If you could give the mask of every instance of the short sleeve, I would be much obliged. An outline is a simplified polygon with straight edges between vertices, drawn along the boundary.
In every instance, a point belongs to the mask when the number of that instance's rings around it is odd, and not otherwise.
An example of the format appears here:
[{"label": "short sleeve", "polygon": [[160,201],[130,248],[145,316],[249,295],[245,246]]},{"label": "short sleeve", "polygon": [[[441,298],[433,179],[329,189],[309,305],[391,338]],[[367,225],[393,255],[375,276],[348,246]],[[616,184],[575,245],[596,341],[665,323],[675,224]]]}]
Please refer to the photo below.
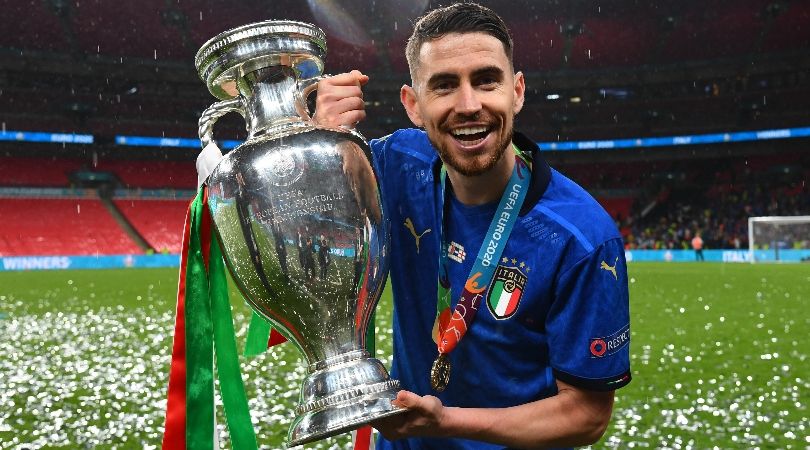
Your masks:
[{"label": "short sleeve", "polygon": [[628,284],[623,244],[619,237],[604,243],[570,266],[566,267],[557,280],[555,295],[546,324],[548,333],[551,365],[557,379],[575,386],[590,390],[609,391],[625,386],[631,379],[629,362],[630,329]]},{"label": "short sleeve", "polygon": [[371,150],[372,158],[372,163],[376,172],[379,174],[382,174],[385,167],[385,147],[389,136],[386,136],[382,138],[373,139],[368,142]]}]

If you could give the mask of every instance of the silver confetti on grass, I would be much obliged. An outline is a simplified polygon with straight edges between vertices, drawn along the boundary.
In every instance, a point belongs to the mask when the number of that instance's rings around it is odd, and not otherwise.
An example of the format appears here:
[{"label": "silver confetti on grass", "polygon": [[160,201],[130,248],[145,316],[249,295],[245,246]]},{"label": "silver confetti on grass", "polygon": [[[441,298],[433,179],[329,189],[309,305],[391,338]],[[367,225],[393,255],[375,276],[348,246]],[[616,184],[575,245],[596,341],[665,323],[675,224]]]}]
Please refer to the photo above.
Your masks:
[{"label": "silver confetti on grass", "polygon": [[[174,317],[173,313],[156,314],[145,309],[104,308],[94,311],[25,314],[26,306],[19,303],[0,325],[0,449],[78,448],[135,449],[159,448],[162,437]],[[298,387],[306,369],[303,361],[291,345],[282,345],[256,358],[242,360],[253,421],[261,449],[281,449],[298,395]],[[351,448],[348,435],[311,444],[305,448],[320,449]],[[218,433],[225,449],[229,447],[221,400],[217,392]],[[237,330],[242,337],[246,331],[244,326]]]}]

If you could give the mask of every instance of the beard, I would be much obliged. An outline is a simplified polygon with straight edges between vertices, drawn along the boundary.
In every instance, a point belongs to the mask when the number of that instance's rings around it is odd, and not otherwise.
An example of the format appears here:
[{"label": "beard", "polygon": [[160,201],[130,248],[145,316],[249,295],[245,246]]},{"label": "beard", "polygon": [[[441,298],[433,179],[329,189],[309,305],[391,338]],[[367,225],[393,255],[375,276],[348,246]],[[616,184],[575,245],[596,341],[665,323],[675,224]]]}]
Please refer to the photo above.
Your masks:
[{"label": "beard", "polygon": [[[513,139],[514,129],[510,126],[505,132],[499,135],[499,139],[494,144],[493,150],[481,154],[468,156],[458,155],[454,154],[446,140],[440,138],[443,136],[433,136],[428,129],[428,138],[438,153],[443,163],[453,169],[460,174],[469,177],[481,175],[492,169],[500,160]],[[450,139],[454,139],[448,131],[444,131]],[[499,127],[493,127],[492,133],[497,132]],[[451,129],[451,127],[443,127],[447,130]]]}]

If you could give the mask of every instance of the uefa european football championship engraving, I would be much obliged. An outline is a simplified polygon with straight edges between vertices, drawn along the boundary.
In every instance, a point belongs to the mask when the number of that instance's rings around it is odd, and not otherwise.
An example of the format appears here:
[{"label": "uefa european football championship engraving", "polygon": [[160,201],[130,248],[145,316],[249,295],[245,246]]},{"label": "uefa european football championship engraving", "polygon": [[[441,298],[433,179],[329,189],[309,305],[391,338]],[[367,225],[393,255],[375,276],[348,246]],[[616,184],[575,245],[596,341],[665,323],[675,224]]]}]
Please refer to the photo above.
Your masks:
[{"label": "uefa european football championship engraving", "polygon": [[309,24],[287,21],[265,21],[229,30],[204,43],[194,59],[199,74],[211,93],[220,100],[205,111],[200,120],[200,136],[203,146],[213,144],[212,127],[218,118],[228,112],[239,112],[247,122],[248,140],[224,156],[208,178],[210,212],[223,249],[226,265],[251,307],[268,320],[304,354],[309,365],[288,437],[288,445],[299,445],[354,429],[369,421],[404,411],[391,405],[400,384],[390,378],[383,364],[365,351],[368,323],[381,293],[388,269],[389,235],[368,144],[353,130],[316,126],[310,119],[305,101],[322,73],[326,49],[324,32]]}]

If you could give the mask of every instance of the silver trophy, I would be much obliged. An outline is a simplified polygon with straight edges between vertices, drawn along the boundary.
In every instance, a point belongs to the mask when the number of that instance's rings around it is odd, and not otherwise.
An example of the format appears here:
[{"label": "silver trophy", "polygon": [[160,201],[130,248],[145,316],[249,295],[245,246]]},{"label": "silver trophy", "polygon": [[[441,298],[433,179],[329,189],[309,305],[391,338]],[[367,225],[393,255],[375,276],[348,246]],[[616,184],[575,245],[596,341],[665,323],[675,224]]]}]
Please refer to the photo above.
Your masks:
[{"label": "silver trophy", "polygon": [[232,277],[253,309],[267,319],[305,355],[309,365],[288,437],[288,445],[295,446],[352,430],[372,420],[405,411],[392,405],[400,384],[390,378],[383,364],[365,351],[368,323],[380,296],[388,269],[389,233],[367,142],[354,130],[318,126],[310,120],[305,98],[316,89],[323,67],[326,49],[324,32],[310,24],[287,21],[265,21],[229,30],[204,43],[194,59],[199,74],[211,93],[220,100],[205,111],[200,120],[200,137],[204,147],[213,143],[212,128],[217,119],[228,112],[237,112],[245,118],[249,135],[247,141],[223,157],[208,178],[210,212]]}]

